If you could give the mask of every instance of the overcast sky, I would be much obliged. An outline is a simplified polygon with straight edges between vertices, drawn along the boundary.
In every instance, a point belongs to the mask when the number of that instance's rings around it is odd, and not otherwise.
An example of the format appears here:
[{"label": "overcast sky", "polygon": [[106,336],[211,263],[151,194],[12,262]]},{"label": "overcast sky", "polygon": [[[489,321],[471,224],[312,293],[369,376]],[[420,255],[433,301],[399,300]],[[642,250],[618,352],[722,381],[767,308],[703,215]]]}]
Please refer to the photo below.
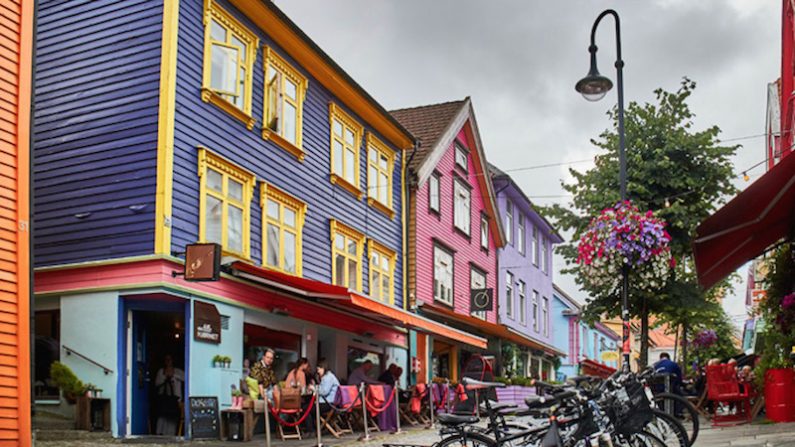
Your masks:
[{"label": "overcast sky", "polygon": [[[675,90],[684,75],[699,83],[690,103],[697,127],[720,126],[723,139],[743,138],[735,160],[738,188],[747,186],[738,173],[764,159],[764,138],[756,136],[765,132],[766,85],[777,78],[780,70],[781,1],[769,0],[551,1],[393,0],[276,0],[277,4],[317,43],[388,110],[471,97],[489,161],[504,169],[592,159],[596,151],[588,142],[609,125],[604,112],[617,101],[613,91],[601,102],[589,103],[573,90],[575,82],[587,73],[590,27],[601,10],[612,6],[621,16],[626,101],[652,101],[655,87]],[[515,180],[537,204],[566,203],[559,183],[568,177],[568,165],[511,173]],[[615,80],[615,46],[613,22],[605,18],[597,34],[599,71]],[[727,300],[726,307],[731,315],[743,314],[744,284],[739,284],[736,296]],[[585,298],[571,279],[557,273],[556,282],[581,301]],[[749,173],[754,180],[765,170],[761,166]],[[569,165],[579,169],[588,169],[590,162]],[[563,263],[558,257],[556,271]]]}]

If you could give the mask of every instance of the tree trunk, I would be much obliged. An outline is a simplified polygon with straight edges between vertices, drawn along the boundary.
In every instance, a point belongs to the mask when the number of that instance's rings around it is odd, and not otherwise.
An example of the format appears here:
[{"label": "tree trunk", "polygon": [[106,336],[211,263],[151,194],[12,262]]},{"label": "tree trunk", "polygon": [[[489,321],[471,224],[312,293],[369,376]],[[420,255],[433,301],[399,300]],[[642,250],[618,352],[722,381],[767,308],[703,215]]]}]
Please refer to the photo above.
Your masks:
[{"label": "tree trunk", "polygon": [[686,368],[688,364],[688,327],[687,323],[682,323],[682,333],[680,342],[682,354],[682,369]]},{"label": "tree trunk", "polygon": [[648,365],[648,347],[649,325],[649,312],[646,298],[643,297],[641,315],[641,346],[639,364],[640,365],[639,370],[641,370]]}]

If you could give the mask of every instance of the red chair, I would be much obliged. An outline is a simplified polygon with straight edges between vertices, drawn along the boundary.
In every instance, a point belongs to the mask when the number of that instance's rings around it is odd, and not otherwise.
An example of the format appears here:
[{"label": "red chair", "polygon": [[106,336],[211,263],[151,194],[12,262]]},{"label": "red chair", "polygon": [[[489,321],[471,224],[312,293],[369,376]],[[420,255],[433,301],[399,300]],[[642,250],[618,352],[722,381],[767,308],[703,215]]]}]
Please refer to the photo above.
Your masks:
[{"label": "red chair", "polygon": [[[720,426],[738,425],[751,422],[751,415],[749,386],[741,387],[735,365],[731,364],[709,365],[706,370],[707,392],[707,399],[713,402],[713,413],[712,426]],[[725,404],[728,413],[718,415],[718,408],[721,404]],[[734,406],[734,414],[731,413],[731,406]]]}]

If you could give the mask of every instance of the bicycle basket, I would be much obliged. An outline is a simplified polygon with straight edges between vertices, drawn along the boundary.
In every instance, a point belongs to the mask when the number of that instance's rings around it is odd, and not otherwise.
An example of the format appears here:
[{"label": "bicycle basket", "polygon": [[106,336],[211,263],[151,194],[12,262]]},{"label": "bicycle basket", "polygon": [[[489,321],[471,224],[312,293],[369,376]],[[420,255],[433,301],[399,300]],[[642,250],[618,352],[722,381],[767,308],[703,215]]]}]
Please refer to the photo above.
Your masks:
[{"label": "bicycle basket", "polygon": [[652,421],[653,415],[650,404],[642,384],[638,382],[630,382],[623,388],[616,391],[616,398],[613,404],[614,418],[616,429],[623,434],[631,434],[640,432],[646,424]]}]

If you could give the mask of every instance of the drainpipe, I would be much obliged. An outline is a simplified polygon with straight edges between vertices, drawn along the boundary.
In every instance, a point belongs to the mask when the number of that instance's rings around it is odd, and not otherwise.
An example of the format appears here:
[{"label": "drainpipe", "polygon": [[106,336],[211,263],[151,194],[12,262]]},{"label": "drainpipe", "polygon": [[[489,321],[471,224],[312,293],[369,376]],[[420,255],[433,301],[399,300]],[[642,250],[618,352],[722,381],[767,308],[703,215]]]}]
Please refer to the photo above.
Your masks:
[{"label": "drainpipe", "polygon": [[[409,166],[413,160],[420,145],[419,141],[415,140],[415,142],[408,160],[403,163],[403,189],[403,224],[403,295],[404,293],[403,306],[404,310],[408,309],[408,304],[409,298],[412,294],[408,289],[408,273],[409,267],[408,262],[409,238],[408,236],[410,231],[409,222],[411,195],[409,188],[409,177],[413,175],[408,166]],[[407,373],[407,383],[411,384],[412,364],[412,349],[411,332],[407,338],[407,362],[405,370]]]}]

